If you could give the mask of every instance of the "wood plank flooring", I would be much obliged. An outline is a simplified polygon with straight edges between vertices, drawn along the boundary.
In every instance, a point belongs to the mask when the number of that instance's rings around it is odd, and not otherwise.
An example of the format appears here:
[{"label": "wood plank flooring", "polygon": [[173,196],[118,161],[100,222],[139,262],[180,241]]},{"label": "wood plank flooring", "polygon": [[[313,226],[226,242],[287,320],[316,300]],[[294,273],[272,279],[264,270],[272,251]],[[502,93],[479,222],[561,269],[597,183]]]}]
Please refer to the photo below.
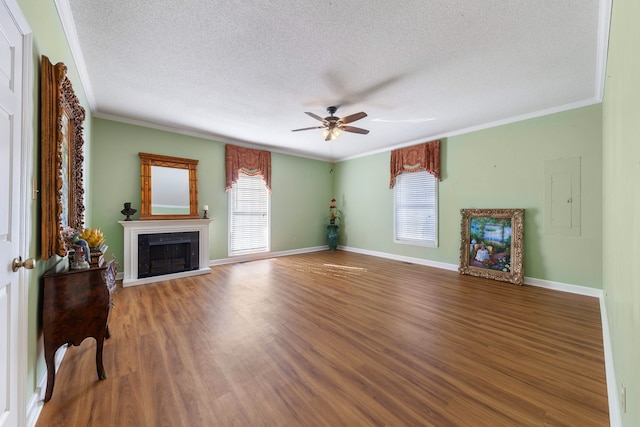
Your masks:
[{"label": "wood plank flooring", "polygon": [[105,342],[104,361],[108,379],[98,382],[95,367],[95,341],[87,338],[80,347],[70,347],[58,373],[52,399],[44,405],[37,426],[174,426],[609,426],[600,312],[598,299],[527,286],[519,286],[466,276],[448,271],[352,253],[329,251],[214,267],[212,274],[122,289],[116,294],[110,325],[112,337]]}]

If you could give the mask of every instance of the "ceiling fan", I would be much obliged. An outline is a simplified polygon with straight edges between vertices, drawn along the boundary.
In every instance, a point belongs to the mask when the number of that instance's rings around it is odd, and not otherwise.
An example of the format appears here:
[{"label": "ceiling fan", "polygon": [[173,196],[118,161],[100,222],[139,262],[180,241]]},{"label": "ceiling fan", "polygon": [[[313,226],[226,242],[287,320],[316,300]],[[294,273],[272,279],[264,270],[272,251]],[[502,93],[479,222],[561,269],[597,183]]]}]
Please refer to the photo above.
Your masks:
[{"label": "ceiling fan", "polygon": [[363,134],[368,134],[369,130],[364,129],[352,126],[345,125],[368,116],[367,113],[361,112],[340,118],[333,115],[337,110],[337,106],[331,106],[326,109],[329,112],[330,116],[323,118],[311,112],[304,112],[308,115],[319,121],[324,122],[322,126],[311,127],[292,130],[293,132],[314,129],[323,129],[322,136],[326,141],[338,139],[342,131]]}]

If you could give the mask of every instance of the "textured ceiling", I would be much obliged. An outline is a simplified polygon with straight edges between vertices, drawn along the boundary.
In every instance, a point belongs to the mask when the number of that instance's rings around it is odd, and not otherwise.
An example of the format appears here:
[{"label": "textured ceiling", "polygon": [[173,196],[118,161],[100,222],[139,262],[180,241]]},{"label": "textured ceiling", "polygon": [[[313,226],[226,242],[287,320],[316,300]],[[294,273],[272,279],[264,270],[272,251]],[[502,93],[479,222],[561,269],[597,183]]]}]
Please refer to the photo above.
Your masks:
[{"label": "textured ceiling", "polygon": [[[225,142],[315,158],[339,160],[457,134],[484,127],[594,103],[601,100],[611,0],[520,0],[508,1],[444,0],[436,1],[242,0],[172,0],[56,0],[94,116],[181,132]],[[369,116],[351,124],[371,131],[366,135],[344,133],[337,141],[324,142],[318,130],[290,131],[321,124],[303,112],[308,111],[324,117],[329,105],[340,105],[337,117],[365,111]]]}]

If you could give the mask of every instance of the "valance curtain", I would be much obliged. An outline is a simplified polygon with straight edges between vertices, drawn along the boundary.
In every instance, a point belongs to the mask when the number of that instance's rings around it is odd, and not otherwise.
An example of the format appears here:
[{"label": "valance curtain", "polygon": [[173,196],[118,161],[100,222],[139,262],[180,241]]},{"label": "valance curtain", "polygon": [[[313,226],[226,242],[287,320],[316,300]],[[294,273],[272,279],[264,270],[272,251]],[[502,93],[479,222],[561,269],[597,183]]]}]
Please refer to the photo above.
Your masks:
[{"label": "valance curtain", "polygon": [[225,149],[226,187],[226,191],[229,191],[237,180],[240,172],[250,176],[262,175],[267,189],[271,194],[271,155],[270,151],[252,149],[226,144]]},{"label": "valance curtain", "polygon": [[440,180],[440,140],[433,141],[391,151],[390,172],[390,188],[394,187],[397,175],[405,172],[409,173],[411,172],[426,171]]}]

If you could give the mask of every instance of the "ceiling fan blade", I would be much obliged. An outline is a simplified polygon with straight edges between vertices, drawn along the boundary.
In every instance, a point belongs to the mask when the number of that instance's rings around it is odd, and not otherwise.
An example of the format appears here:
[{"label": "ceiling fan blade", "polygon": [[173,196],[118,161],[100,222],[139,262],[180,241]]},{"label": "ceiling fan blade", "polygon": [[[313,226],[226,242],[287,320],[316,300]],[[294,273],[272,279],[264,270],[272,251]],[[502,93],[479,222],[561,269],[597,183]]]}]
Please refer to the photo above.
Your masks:
[{"label": "ceiling fan blade", "polygon": [[354,114],[341,118],[340,120],[343,124],[350,123],[368,116],[367,115],[367,114],[363,112],[358,113]]},{"label": "ceiling fan blade", "polygon": [[369,130],[364,129],[356,127],[350,126],[341,126],[341,128],[343,131],[355,133],[364,134],[368,134],[369,132]]},{"label": "ceiling fan blade", "polygon": [[309,127],[305,128],[297,129],[292,130],[292,132],[308,130],[315,129],[320,129],[326,127],[324,126],[317,126],[315,127]]},{"label": "ceiling fan blade", "polygon": [[314,118],[315,119],[320,121],[323,122],[325,121],[325,119],[313,113],[309,112],[305,112],[305,114],[309,115],[309,116]]}]

